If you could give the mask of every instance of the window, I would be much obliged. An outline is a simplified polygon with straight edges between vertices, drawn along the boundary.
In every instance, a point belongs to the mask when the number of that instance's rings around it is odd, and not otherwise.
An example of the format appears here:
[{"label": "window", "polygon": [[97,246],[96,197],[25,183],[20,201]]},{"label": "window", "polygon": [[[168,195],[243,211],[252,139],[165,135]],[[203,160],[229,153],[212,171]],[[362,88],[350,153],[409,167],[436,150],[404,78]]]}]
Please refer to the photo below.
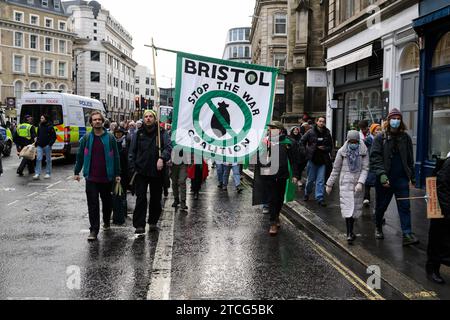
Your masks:
[{"label": "window", "polygon": [[53,39],[51,38],[45,38],[45,51],[50,52],[52,52],[52,47]]},{"label": "window", "polygon": [[274,66],[278,68],[285,68],[286,60],[286,54],[274,54]]},{"label": "window", "polygon": [[61,0],[54,0],[54,8],[56,9],[60,9],[61,4],[60,1]]},{"label": "window", "polygon": [[250,36],[250,29],[245,29],[245,39],[244,40],[248,41]]},{"label": "window", "polygon": [[30,15],[30,24],[35,25],[39,25],[39,16],[34,15]]},{"label": "window", "polygon": [[45,18],[45,27],[48,28],[53,28],[53,19],[47,18]]},{"label": "window", "polygon": [[135,93],[137,95],[141,94],[140,93],[140,92],[139,88],[136,88]]},{"label": "window", "polygon": [[440,40],[435,50],[432,66],[437,67],[446,65],[450,65],[450,32],[447,32]]},{"label": "window", "polygon": [[48,7],[48,0],[42,0],[42,6]]},{"label": "window", "polygon": [[98,51],[91,51],[91,61],[100,61],[100,52]]},{"label": "window", "polygon": [[246,58],[250,58],[250,47],[246,46],[245,49],[245,53],[244,57]]},{"label": "window", "polygon": [[100,82],[100,72],[91,72],[91,82]]},{"label": "window", "polygon": [[414,43],[411,43],[405,47],[400,58],[399,67],[400,71],[406,71],[416,69],[418,69],[420,64],[420,55],[418,46]]},{"label": "window", "polygon": [[150,89],[148,88],[146,88],[145,95],[148,96],[150,95]]},{"label": "window", "polygon": [[239,29],[239,41],[243,41],[244,39],[244,29]]},{"label": "window", "polygon": [[37,82],[31,82],[30,85],[30,90],[38,90],[39,86],[39,83]]},{"label": "window", "polygon": [[432,104],[432,124],[430,125],[431,135],[431,145],[429,157],[431,161],[433,155],[437,155],[443,158],[447,157],[449,143],[450,131],[450,96],[443,96],[434,98]]},{"label": "window", "polygon": [[[63,111],[61,105],[23,105],[21,115],[23,116],[29,114],[35,119],[40,119],[41,114],[48,114],[50,118],[53,125],[57,126],[63,124]],[[50,83],[45,86],[49,86],[53,87]]]},{"label": "window", "polygon": [[274,33],[276,35],[286,35],[286,23],[287,21],[286,14],[275,14],[274,19],[274,28],[275,26]]},{"label": "window", "polygon": [[59,87],[59,91],[60,89],[63,93],[67,93],[68,89],[67,91],[67,86],[65,84],[61,84]]},{"label": "window", "polygon": [[15,47],[23,47],[23,33],[19,32],[15,32],[14,35],[14,43]]},{"label": "window", "polygon": [[140,78],[138,77],[136,77],[135,83],[138,84],[139,84]]},{"label": "window", "polygon": [[347,20],[352,17],[355,13],[355,0],[340,0],[340,7],[339,12],[340,10],[340,22],[343,22]]},{"label": "window", "polygon": [[39,60],[38,58],[30,57],[30,61],[29,70],[30,74],[38,74],[39,72]]},{"label": "window", "polygon": [[233,58],[237,58],[238,56],[238,47],[233,47],[232,59]]},{"label": "window", "polygon": [[147,77],[146,80],[146,84],[149,85],[150,83],[150,78]]},{"label": "window", "polygon": [[24,56],[14,55],[14,61],[13,72],[19,73],[23,73],[24,71]]},{"label": "window", "polygon": [[59,53],[64,54],[66,54],[66,41],[64,40],[59,40]]},{"label": "window", "polygon": [[30,49],[33,49],[37,50],[38,48],[38,36],[36,35],[30,35],[30,46],[29,44]]},{"label": "window", "polygon": [[58,65],[58,76],[61,77],[66,77],[67,75],[67,71],[66,73],[67,67],[67,63],[65,62],[59,62]]},{"label": "window", "polygon": [[59,22],[59,30],[62,31],[66,31],[66,22],[60,21]]},{"label": "window", "polygon": [[91,98],[93,99],[100,100],[100,93],[91,93]]},{"label": "window", "polygon": [[21,81],[19,80],[15,82],[14,87],[14,92],[15,96],[17,99],[21,99],[24,91],[24,83]]},{"label": "window", "polygon": [[44,75],[50,76],[53,75],[53,61],[51,60],[45,60],[44,65]]},{"label": "window", "polygon": [[22,22],[23,24],[24,20],[24,14],[25,13],[21,12],[14,11],[14,20],[17,22]]},{"label": "window", "polygon": [[46,89],[44,90],[52,90],[53,89],[53,85],[51,83],[47,83],[44,88]]},{"label": "window", "polygon": [[244,56],[244,47],[240,46],[238,49],[238,56],[239,58],[243,58]]}]

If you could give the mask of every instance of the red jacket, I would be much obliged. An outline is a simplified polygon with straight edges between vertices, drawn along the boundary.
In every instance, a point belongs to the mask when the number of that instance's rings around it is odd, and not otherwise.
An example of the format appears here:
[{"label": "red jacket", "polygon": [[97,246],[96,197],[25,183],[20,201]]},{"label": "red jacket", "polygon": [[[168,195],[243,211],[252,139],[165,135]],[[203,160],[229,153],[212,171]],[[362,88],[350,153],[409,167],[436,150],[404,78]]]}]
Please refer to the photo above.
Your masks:
[{"label": "red jacket", "polygon": [[[203,166],[202,168],[203,172],[202,177],[202,181],[206,181],[206,180],[209,175],[209,169],[207,164],[203,159]],[[196,165],[191,165],[187,167],[188,178],[191,179],[195,179],[195,171]]]}]

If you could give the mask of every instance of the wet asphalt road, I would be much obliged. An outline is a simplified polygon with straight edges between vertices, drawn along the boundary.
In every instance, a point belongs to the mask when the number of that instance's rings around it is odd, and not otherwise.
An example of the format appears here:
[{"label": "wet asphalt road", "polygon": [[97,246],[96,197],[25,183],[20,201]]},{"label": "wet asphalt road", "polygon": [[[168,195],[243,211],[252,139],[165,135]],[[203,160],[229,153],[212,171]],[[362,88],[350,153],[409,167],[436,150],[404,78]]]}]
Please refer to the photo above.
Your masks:
[{"label": "wet asphalt road", "polygon": [[[52,180],[33,182],[31,176],[17,177],[15,173],[18,165],[17,157],[3,159],[5,173],[0,180],[0,299],[124,299],[128,300],[157,299],[185,300],[198,299],[254,300],[277,299],[368,299],[368,295],[354,285],[354,281],[295,227],[284,220],[281,233],[277,238],[269,238],[268,233],[269,221],[259,208],[251,207],[251,188],[247,184],[242,195],[236,194],[230,185],[228,192],[218,190],[214,176],[203,187],[199,201],[194,201],[188,193],[189,213],[176,212],[171,208],[172,198],[168,198],[160,225],[160,232],[146,235],[145,239],[135,239],[130,218],[124,227],[114,227],[108,232],[101,231],[98,242],[91,244],[86,241],[89,230],[84,182],[78,183],[71,180],[73,166],[60,161],[55,163]],[[134,200],[129,194],[129,207],[134,208]]]}]

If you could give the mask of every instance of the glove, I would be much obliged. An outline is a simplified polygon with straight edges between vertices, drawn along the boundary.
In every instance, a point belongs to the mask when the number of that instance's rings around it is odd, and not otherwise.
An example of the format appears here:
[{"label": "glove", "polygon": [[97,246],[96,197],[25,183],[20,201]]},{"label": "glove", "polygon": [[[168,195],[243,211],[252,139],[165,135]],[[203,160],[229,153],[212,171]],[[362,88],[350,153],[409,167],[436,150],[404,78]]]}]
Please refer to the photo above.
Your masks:
[{"label": "glove", "polygon": [[358,193],[362,192],[363,190],[363,184],[359,183],[358,183],[355,188],[355,192]]},{"label": "glove", "polygon": [[380,178],[380,181],[382,185],[384,185],[389,182],[389,180],[387,176],[388,175],[382,174]]},{"label": "glove", "polygon": [[332,191],[332,187],[326,186],[326,192],[329,196],[330,195]]}]

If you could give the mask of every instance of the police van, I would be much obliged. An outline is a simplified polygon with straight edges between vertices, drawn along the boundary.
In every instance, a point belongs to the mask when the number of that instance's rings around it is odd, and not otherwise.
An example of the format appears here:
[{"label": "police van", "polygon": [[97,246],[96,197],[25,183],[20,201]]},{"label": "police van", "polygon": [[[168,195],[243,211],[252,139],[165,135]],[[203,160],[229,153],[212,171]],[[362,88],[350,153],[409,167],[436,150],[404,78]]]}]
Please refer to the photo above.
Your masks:
[{"label": "police van", "polygon": [[80,139],[92,130],[89,120],[90,114],[94,111],[100,111],[105,116],[105,109],[103,103],[97,100],[81,96],[52,91],[47,91],[33,91],[25,93],[19,101],[18,112],[20,116],[20,123],[25,123],[25,116],[29,115],[33,117],[33,125],[38,126],[40,121],[40,117],[45,114],[49,115],[56,132],[57,139],[52,149],[52,157],[61,157],[70,158],[78,152]]}]

